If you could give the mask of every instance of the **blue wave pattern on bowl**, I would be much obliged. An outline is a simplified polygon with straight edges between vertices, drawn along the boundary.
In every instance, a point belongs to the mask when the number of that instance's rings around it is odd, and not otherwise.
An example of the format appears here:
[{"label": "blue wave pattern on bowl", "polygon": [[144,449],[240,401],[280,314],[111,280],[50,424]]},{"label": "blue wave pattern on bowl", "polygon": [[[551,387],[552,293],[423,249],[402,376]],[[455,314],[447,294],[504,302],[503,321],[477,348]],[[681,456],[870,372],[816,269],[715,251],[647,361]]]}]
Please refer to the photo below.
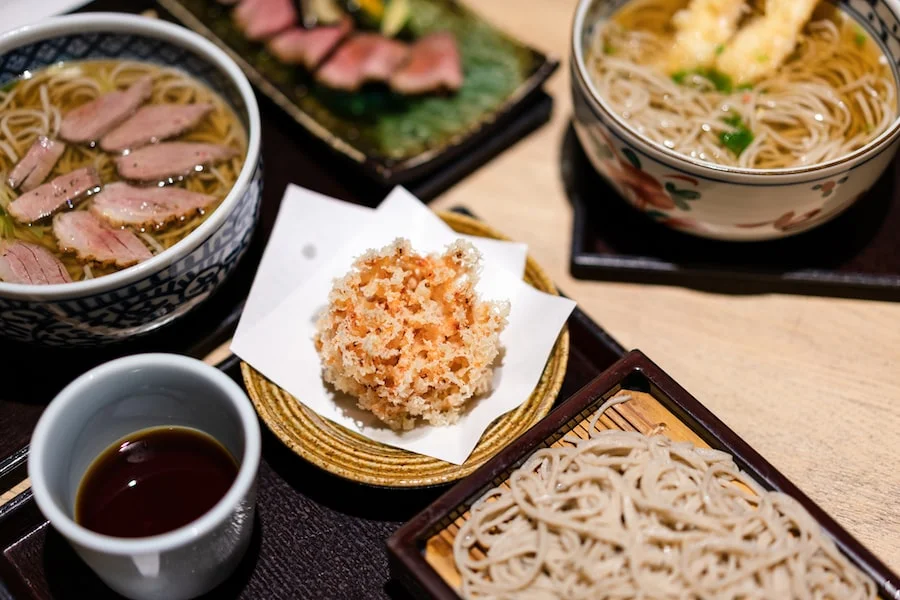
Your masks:
[{"label": "blue wave pattern on bowl", "polygon": [[[224,223],[192,251],[161,270],[119,288],[63,300],[47,302],[0,298],[0,333],[7,338],[56,346],[91,346],[152,331],[186,313],[210,296],[235,268],[250,243],[259,212],[263,169],[260,161],[248,186]],[[130,59],[175,67],[202,81],[228,101],[246,128],[248,123],[247,109],[238,90],[223,72],[190,51],[162,40],[131,34],[87,33],[44,40],[18,48],[0,57],[0,85],[22,76],[24,70],[35,70],[64,61],[95,59]]]},{"label": "blue wave pattern on bowl", "polygon": [[0,85],[20,77],[27,70],[33,71],[62,62],[77,60],[108,59],[137,60],[177,68],[202,81],[227,100],[247,127],[246,107],[237,89],[220,70],[189,50],[162,40],[129,34],[101,33],[87,33],[65,36],[41,41],[14,49],[0,57]]}]

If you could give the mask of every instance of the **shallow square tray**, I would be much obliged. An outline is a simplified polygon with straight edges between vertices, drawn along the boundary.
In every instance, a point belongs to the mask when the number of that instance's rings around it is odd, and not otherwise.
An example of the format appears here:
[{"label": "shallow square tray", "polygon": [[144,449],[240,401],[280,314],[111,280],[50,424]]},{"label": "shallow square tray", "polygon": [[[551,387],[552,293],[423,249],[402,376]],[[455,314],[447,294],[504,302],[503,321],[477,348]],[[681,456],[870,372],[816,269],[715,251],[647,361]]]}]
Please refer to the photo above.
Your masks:
[{"label": "shallow square tray", "polygon": [[458,600],[459,575],[453,560],[453,540],[471,505],[490,489],[502,483],[538,449],[558,444],[561,437],[572,431],[585,438],[587,423],[600,405],[622,390],[632,390],[632,399],[608,410],[600,421],[600,426],[644,433],[661,430],[673,440],[682,440],[726,451],[733,456],[738,466],[765,487],[783,492],[797,499],[835,541],[842,552],[876,582],[882,599],[900,599],[900,579],[784,476],[640,351],[633,351],[553,411],[541,422],[403,526],[387,542],[392,575],[418,598],[435,598],[439,600]]}]

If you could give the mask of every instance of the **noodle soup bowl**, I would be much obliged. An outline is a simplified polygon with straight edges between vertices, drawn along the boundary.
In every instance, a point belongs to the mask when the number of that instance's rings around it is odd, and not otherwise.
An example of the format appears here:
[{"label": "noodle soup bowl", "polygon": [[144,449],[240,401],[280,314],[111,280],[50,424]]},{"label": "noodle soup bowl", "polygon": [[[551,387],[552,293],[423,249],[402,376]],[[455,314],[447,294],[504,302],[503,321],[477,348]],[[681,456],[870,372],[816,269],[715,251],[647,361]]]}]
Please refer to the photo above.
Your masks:
[{"label": "noodle soup bowl", "polygon": [[[657,222],[687,233],[708,238],[733,241],[770,240],[794,235],[814,228],[834,218],[862,197],[892,162],[900,142],[900,121],[896,117],[883,133],[863,147],[845,156],[824,163],[801,167],[765,170],[723,166],[691,158],[641,136],[617,114],[599,92],[591,77],[587,56],[598,27],[629,0],[580,0],[574,20],[571,66],[571,81],[574,109],[574,130],[591,163],[622,198]],[[884,0],[843,0],[837,4],[843,12],[855,20],[881,48],[893,68],[895,88],[900,57],[900,19],[893,5]],[[599,189],[597,202],[607,201]]]},{"label": "noodle soup bowl", "polygon": [[181,317],[205,302],[233,271],[249,245],[258,217],[262,181],[259,111],[252,88],[238,66],[226,54],[204,38],[184,28],[157,20],[121,14],[92,13],[54,18],[0,35],[0,88],[23,74],[65,61],[104,59],[136,60],[176,68],[208,86],[229,104],[247,132],[248,151],[235,184],[220,205],[194,230],[177,243],[135,266],[94,279],[51,285],[31,285],[0,282],[0,335],[14,340],[52,346],[88,346],[110,343],[150,332]]}]

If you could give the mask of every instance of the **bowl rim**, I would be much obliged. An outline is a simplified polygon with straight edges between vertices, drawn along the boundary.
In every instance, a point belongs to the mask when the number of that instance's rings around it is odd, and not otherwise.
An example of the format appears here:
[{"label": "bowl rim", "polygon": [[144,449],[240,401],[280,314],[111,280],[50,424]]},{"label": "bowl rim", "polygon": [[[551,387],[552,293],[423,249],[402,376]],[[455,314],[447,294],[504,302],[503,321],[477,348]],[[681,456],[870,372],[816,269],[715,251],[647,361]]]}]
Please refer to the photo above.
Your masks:
[{"label": "bowl rim", "polygon": [[[581,45],[578,41],[585,29],[585,21],[588,10],[596,4],[607,0],[579,0],[570,33],[573,78],[592,104],[639,145],[661,154],[669,161],[675,161],[675,167],[680,166],[700,175],[708,174],[733,179],[743,178],[768,179],[794,177],[800,175],[816,175],[843,165],[852,168],[857,163],[882,151],[900,135],[900,72],[891,66],[896,92],[897,105],[895,118],[885,131],[862,147],[852,152],[828,161],[799,167],[786,167],[775,169],[758,169],[717,164],[703,161],[684,155],[641,136],[619,115],[609,107],[588,73]],[[900,21],[900,11],[889,2],[882,2],[893,16]],[[856,22],[861,23],[855,16],[843,9],[839,9]],[[887,56],[882,45],[871,35],[883,53]]]},{"label": "bowl rim", "polygon": [[59,284],[42,285],[0,282],[0,297],[30,301],[50,301],[82,298],[121,288],[158,272],[192,252],[221,227],[247,189],[259,162],[261,129],[259,109],[253,89],[243,72],[227,54],[207,39],[181,26],[152,18],[109,12],[98,12],[54,17],[15,29],[0,35],[0,56],[24,45],[68,35],[87,33],[135,34],[162,40],[192,51],[226,75],[236,87],[246,107],[248,116],[248,143],[245,161],[234,185],[217,209],[191,233],[171,247],[141,263],[98,278]]},{"label": "bowl rim", "polygon": [[[180,548],[208,534],[226,522],[253,487],[257,477],[261,456],[261,432],[255,408],[242,388],[224,372],[195,358],[168,353],[147,353],[123,357],[100,365],[80,376],[64,388],[50,403],[39,420],[31,439],[28,467],[34,498],[40,510],[63,536],[83,547],[100,553],[131,556],[166,552]],[[239,467],[234,481],[223,496],[206,512],[192,521],[175,529],[156,535],[137,538],[126,538],[102,534],[86,528],[64,512],[53,497],[44,473],[44,465],[53,452],[50,434],[57,421],[100,381],[118,378],[138,370],[154,368],[164,372],[178,370],[187,372],[222,392],[236,412],[244,442],[243,456],[233,458],[239,459]]]}]

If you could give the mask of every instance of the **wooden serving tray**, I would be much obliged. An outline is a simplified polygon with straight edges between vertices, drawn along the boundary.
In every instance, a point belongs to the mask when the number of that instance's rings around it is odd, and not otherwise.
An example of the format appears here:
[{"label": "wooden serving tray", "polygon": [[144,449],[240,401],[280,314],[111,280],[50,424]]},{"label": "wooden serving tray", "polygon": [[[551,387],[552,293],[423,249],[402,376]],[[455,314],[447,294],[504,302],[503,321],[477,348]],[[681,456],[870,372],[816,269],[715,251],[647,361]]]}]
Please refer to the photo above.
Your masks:
[{"label": "wooden serving tray", "polygon": [[566,190],[574,209],[570,270],[576,278],[673,285],[724,293],[784,293],[894,301],[900,301],[900,201],[900,155],[865,196],[838,218],[809,232],[780,240],[761,242],[728,242],[704,239],[674,230],[654,222],[626,203],[592,168],[573,131],[569,127],[562,148],[561,167]]},{"label": "wooden serving tray", "polygon": [[470,506],[490,489],[502,483],[538,449],[561,445],[561,438],[571,432],[583,439],[587,437],[587,424],[598,408],[608,399],[624,391],[628,392],[632,399],[608,409],[598,423],[598,427],[644,433],[661,433],[671,439],[723,450],[731,454],[739,467],[768,489],[779,490],[797,499],[835,541],[842,552],[877,583],[881,599],[900,599],[900,579],[769,463],[641,352],[633,351],[556,409],[540,423],[498,454],[481,468],[441,497],[396,532],[388,541],[391,572],[416,598],[435,598],[439,600],[459,600],[460,577],[453,559],[453,543],[460,526],[468,518]]},{"label": "wooden serving tray", "polygon": [[[276,600],[304,598],[409,598],[402,588],[390,580],[384,541],[404,522],[435,500],[447,487],[401,490],[363,486],[331,475],[298,458],[263,426],[263,459],[259,470],[256,526],[251,547],[237,572],[208,597]],[[99,600],[116,597],[95,576],[39,512],[29,490],[0,507],[0,598],[43,599],[89,598]],[[568,367],[559,398],[568,398],[625,354],[621,346],[577,308],[568,321],[571,343]],[[220,364],[229,375],[240,382],[240,368],[232,361]],[[17,462],[24,465],[24,453]]]}]

